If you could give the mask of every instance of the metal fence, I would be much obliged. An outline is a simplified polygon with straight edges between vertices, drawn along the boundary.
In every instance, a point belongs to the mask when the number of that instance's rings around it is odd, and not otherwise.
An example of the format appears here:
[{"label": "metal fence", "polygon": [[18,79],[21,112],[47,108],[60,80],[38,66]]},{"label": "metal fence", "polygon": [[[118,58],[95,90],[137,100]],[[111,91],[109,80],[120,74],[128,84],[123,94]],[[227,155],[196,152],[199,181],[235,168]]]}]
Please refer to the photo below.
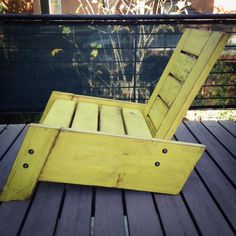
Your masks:
[{"label": "metal fence", "polygon": [[193,103],[191,109],[204,108],[221,108],[225,107],[236,108],[236,15],[188,15],[166,16],[85,16],[61,15],[38,15],[34,16],[16,15],[0,15],[0,112],[23,112],[42,111],[50,94],[54,90],[140,102],[146,102],[149,98],[179,39],[185,28],[197,28],[222,31],[232,35],[225,49]]}]

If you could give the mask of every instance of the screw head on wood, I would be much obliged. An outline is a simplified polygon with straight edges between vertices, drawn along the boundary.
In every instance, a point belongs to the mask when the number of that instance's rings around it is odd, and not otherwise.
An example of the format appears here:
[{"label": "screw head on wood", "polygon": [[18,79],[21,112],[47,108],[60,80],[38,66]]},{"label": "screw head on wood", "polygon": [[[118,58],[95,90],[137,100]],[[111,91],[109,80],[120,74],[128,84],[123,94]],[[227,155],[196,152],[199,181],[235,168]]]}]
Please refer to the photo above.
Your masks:
[{"label": "screw head on wood", "polygon": [[23,166],[23,168],[28,168],[29,166],[29,164],[28,163],[24,163]]},{"label": "screw head on wood", "polygon": [[160,162],[156,161],[158,162],[155,162],[155,166],[158,167],[160,166]]},{"label": "screw head on wood", "polygon": [[28,153],[32,155],[34,152],[34,150],[33,149],[29,149],[28,152]]},{"label": "screw head on wood", "polygon": [[162,151],[163,154],[166,154],[168,151],[165,147]]}]

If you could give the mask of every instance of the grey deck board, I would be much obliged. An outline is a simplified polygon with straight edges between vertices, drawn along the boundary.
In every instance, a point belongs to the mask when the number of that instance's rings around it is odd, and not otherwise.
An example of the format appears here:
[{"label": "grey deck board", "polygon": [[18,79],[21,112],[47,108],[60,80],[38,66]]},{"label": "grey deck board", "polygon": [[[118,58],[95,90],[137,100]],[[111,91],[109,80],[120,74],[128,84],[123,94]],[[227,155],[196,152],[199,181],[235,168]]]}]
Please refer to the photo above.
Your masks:
[{"label": "grey deck board", "polygon": [[236,164],[235,160],[232,156],[210,132],[199,122],[193,121],[189,122],[186,122],[187,127],[189,128],[194,135],[200,142],[201,143],[205,144],[207,148],[207,153],[209,153],[211,157],[223,171],[224,173],[233,183],[236,187]]},{"label": "grey deck board", "polygon": [[[32,197],[27,201],[16,201],[5,203],[0,203],[0,235],[99,235],[128,235],[154,235],[199,235],[234,235],[236,227],[236,170],[235,160],[232,154],[233,149],[235,124],[231,122],[222,121],[213,123],[214,131],[209,128],[209,123],[187,122],[179,127],[176,136],[178,140],[192,142],[199,142],[207,145],[207,150],[188,179],[180,195],[175,196],[128,190],[124,191],[123,198],[121,190],[105,188],[93,188],[97,191],[92,191],[93,187],[70,185],[52,183],[39,183]],[[2,158],[0,162],[0,189],[3,187],[26,131],[23,125],[9,125],[8,127],[0,125],[0,140],[3,140],[3,145],[0,141],[0,154],[2,152]],[[91,220],[95,221],[91,229]]]},{"label": "grey deck board", "polygon": [[218,123],[214,121],[203,121],[204,126],[208,128],[207,129],[211,130],[210,131],[224,146],[235,158],[236,156],[236,147],[235,142],[236,144],[236,138],[232,137],[232,135],[228,132]]},{"label": "grey deck board", "polygon": [[228,130],[228,132],[230,132],[236,139],[236,122],[231,120],[221,120],[217,122],[220,123],[224,128]]},{"label": "grey deck board", "polygon": [[[222,172],[218,167],[212,160],[206,152],[205,152],[200,160],[197,165],[196,169],[204,182],[207,186],[209,192],[213,195],[215,200],[221,208],[221,209],[225,214],[227,218],[231,223],[231,225],[235,227],[234,230],[236,230],[236,225],[233,224],[236,222],[236,206],[235,202],[236,198],[236,190],[232,184],[230,184],[228,180]],[[181,125],[176,134],[177,139],[182,141],[186,141],[194,143],[198,143],[197,141],[190,132],[184,125]]]},{"label": "grey deck board", "polygon": [[123,208],[121,190],[117,190],[105,188],[97,188],[96,195],[95,214],[94,235],[97,236],[103,236],[110,235],[119,236],[125,235],[125,230],[124,219]]},{"label": "grey deck board", "polygon": [[191,217],[187,209],[183,200],[180,195],[176,196],[161,194],[154,194],[155,199],[156,201],[160,216],[162,220],[163,225],[166,235],[189,235],[193,236],[198,235],[198,233]]},{"label": "grey deck board", "polygon": [[60,204],[62,199],[63,191],[64,184],[48,183],[39,183],[39,185],[34,199],[22,228],[21,235],[26,236],[35,236],[40,235],[48,236],[53,235],[54,230],[56,226],[58,213],[60,208]]},{"label": "grey deck board", "polygon": [[3,131],[1,136],[0,134],[0,159],[1,159],[3,155],[7,150],[20,132],[23,128],[26,125],[8,125]]},{"label": "grey deck board", "polygon": [[56,235],[61,236],[68,235],[66,236],[75,235],[89,235],[90,233],[92,202],[92,187],[88,187],[72,185],[68,185],[67,188],[64,202],[61,214],[57,226]]},{"label": "grey deck board", "polygon": [[140,236],[144,235],[148,236],[157,235],[163,235],[160,222],[155,207],[153,199],[151,193],[127,190],[126,192],[125,190],[125,195],[127,211],[128,222],[130,235],[133,236]]}]

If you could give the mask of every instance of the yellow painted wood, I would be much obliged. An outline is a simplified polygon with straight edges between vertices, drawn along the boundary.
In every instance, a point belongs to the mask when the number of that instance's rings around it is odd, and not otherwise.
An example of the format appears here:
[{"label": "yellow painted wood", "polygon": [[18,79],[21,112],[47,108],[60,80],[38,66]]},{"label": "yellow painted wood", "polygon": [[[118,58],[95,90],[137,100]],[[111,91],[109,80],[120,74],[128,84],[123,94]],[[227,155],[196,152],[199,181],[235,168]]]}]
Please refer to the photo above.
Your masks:
[{"label": "yellow painted wood", "polygon": [[[188,144],[170,141],[163,141],[152,139],[132,138],[128,136],[123,136],[109,135],[98,133],[77,132],[65,129],[60,132],[56,143],[48,158],[47,162],[39,178],[40,180],[66,183],[114,187],[175,194],[179,193],[180,190],[204,150],[204,146],[200,145]],[[161,151],[166,148],[169,151],[165,154]],[[160,166],[156,168],[155,163],[160,161]]]},{"label": "yellow painted wood", "polygon": [[166,115],[168,111],[168,109],[164,102],[162,101],[160,97],[157,97],[155,102],[152,107],[148,115],[148,117],[155,128],[155,130],[159,130],[158,129],[161,125],[164,120]]},{"label": "yellow painted wood", "polygon": [[76,101],[60,99],[56,99],[48,112],[46,117],[44,119],[43,124],[46,125],[57,127],[69,127],[70,124],[73,117],[74,112],[76,104]]},{"label": "yellow painted wood", "polygon": [[175,77],[169,76],[168,76],[165,83],[164,84],[161,91],[159,92],[160,96],[167,106],[170,107],[172,104],[174,100],[178,94],[182,86],[181,82],[174,78]]},{"label": "yellow painted wood", "polygon": [[106,133],[119,134],[124,134],[124,129],[122,117],[121,113],[121,109],[119,107],[115,107],[102,105],[100,109],[100,130]]},{"label": "yellow painted wood", "polygon": [[[0,201],[20,200],[24,200],[30,197],[35,186],[38,180],[38,177],[43,167],[47,157],[54,143],[54,141],[59,131],[57,129],[41,127],[37,125],[29,125],[28,129],[20,150],[14,163],[9,176],[6,183],[0,196]],[[27,167],[28,164],[28,169],[23,166]]]},{"label": "yellow painted wood", "polygon": [[98,127],[98,105],[93,103],[89,103],[81,102],[77,105],[77,108],[73,121],[71,128],[76,129],[87,131],[97,131]]},{"label": "yellow painted wood", "polygon": [[[175,60],[171,68],[170,69],[170,73],[173,75],[178,79],[182,81],[186,81],[185,80],[191,71],[196,61],[196,59],[189,56],[185,54],[181,53],[179,53],[177,58]],[[168,76],[167,77],[168,79]]]},{"label": "yellow painted wood", "polygon": [[146,122],[142,112],[139,110],[131,109],[127,108],[123,108],[122,112],[123,114],[124,122],[126,129],[127,134],[138,137],[146,137],[151,138],[152,136],[150,132],[149,128]]},{"label": "yellow painted wood", "polygon": [[74,94],[73,100],[81,102],[92,103],[94,103],[100,105],[112,106],[115,107],[137,109],[143,111],[145,108],[145,104],[131,102],[115,100],[113,99],[108,99],[96,97],[89,96],[75,95]]},{"label": "yellow painted wood", "polygon": [[166,79],[169,75],[170,74],[170,70],[173,66],[179,55],[181,51],[183,46],[187,40],[191,31],[191,29],[186,29],[183,34],[174,51],[165,69],[152,94],[144,110],[144,115],[147,116],[153,104],[156,100],[156,99],[164,84]]},{"label": "yellow painted wood", "polygon": [[183,50],[194,55],[198,56],[202,53],[203,49],[204,48],[212,33],[212,31],[208,31],[202,30],[191,29],[191,31],[185,44],[183,45],[182,50]]},{"label": "yellow painted wood", "polygon": [[229,37],[228,35],[223,34],[219,32],[213,32],[205,47],[202,52],[185,82],[178,95],[173,103],[171,108],[168,112],[164,121],[158,130],[155,137],[163,139],[171,139],[175,132],[182,119],[186,113],[192,102],[208,75],[227,42]]},{"label": "yellow painted wood", "polygon": [[45,108],[42,116],[39,123],[41,124],[45,121],[44,120],[48,113],[54,103],[55,100],[58,99],[71,100],[73,98],[73,94],[69,93],[65,93],[56,91],[53,91],[51,94],[49,99]]}]

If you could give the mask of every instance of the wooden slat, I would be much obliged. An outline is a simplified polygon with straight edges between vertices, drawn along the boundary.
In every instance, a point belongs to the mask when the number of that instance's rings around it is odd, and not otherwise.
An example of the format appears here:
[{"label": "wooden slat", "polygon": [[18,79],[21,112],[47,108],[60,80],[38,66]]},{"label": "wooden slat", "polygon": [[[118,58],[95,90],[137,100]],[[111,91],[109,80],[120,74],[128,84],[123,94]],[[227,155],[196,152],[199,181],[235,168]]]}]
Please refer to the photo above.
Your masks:
[{"label": "wooden slat", "polygon": [[173,77],[172,76],[168,76],[164,85],[163,86],[162,90],[160,92],[160,97],[164,100],[165,104],[169,107],[171,106],[174,100],[178,94],[180,89],[181,89],[182,85],[180,81],[179,81]]},{"label": "wooden slat", "polygon": [[132,191],[127,191],[129,190],[125,191],[125,195],[127,210],[128,223],[130,236],[144,236],[163,235],[163,234],[158,216],[155,210],[155,208],[151,193],[140,192]]},{"label": "wooden slat", "polygon": [[180,195],[176,196],[158,194],[154,194],[155,199],[158,209],[163,225],[165,231],[165,235],[192,235],[190,236],[198,235],[197,231],[192,220],[184,202]]},{"label": "wooden slat", "polygon": [[34,235],[35,236],[39,236],[43,235],[48,236],[53,235],[54,230],[57,222],[57,218],[60,207],[60,204],[62,199],[64,186],[63,184],[47,183],[40,183],[34,200],[32,205],[28,213],[24,224],[22,228],[21,235],[30,236]]},{"label": "wooden slat", "polygon": [[188,39],[185,44],[184,44],[182,49],[187,52],[192,54],[198,56],[200,55],[203,49],[210,37],[212,33],[211,31],[202,31],[204,30],[198,31],[200,30],[191,29],[191,31],[189,35]]},{"label": "wooden slat", "polygon": [[150,132],[149,128],[145,120],[142,112],[141,111],[132,109],[125,108],[122,110],[123,114],[124,122],[126,129],[127,133],[133,136],[140,137],[149,137],[151,138],[152,136]]},{"label": "wooden slat", "polygon": [[235,142],[236,144],[236,138],[235,138],[220,125],[216,122],[212,121],[204,121],[202,122],[205,127],[221,142],[227,150],[229,150],[233,157],[234,156],[236,159],[236,147]]},{"label": "wooden slat", "polygon": [[196,59],[189,56],[185,54],[181,53],[180,52],[178,56],[175,60],[171,68],[170,69],[170,73],[180,80],[183,81],[185,81],[192,69],[196,61]]},{"label": "wooden slat", "polygon": [[44,120],[42,124],[55,127],[67,127],[70,125],[72,118],[75,109],[76,103],[75,101],[59,99],[56,99]]},{"label": "wooden slat", "polygon": [[3,155],[6,151],[11,145],[14,141],[17,136],[21,131],[24,127],[24,125],[8,125],[3,131],[0,135],[0,159],[3,158]]},{"label": "wooden slat", "polygon": [[121,109],[117,107],[107,106],[103,105],[101,106],[100,117],[100,129],[102,132],[106,132],[112,134],[125,134],[124,132],[123,119],[122,121]]},{"label": "wooden slat", "polygon": [[76,129],[87,131],[97,131],[98,127],[98,104],[80,102],[77,106],[77,108],[73,121],[71,128]]},{"label": "wooden slat", "polygon": [[232,157],[221,145],[215,138],[203,125],[198,122],[194,121],[188,121],[190,122],[186,122],[186,124],[194,135],[200,142],[205,144],[207,147],[207,151],[211,156],[212,158],[224,172],[224,173],[234,184],[236,187],[236,165],[235,161]]},{"label": "wooden slat", "polygon": [[[233,235],[232,231],[226,220],[222,214],[209,193],[202,182],[202,181],[194,171],[183,189],[183,196],[190,209],[191,213],[195,219],[196,223],[197,223],[198,227],[203,235],[211,235],[222,234]],[[181,126],[177,132],[177,137],[180,137],[180,131],[179,130],[183,131]],[[209,168],[205,166],[206,172]],[[183,136],[180,140],[182,140]],[[186,135],[182,133],[181,133],[181,134]]]},{"label": "wooden slat", "polygon": [[[207,153],[204,153],[203,156],[196,166],[198,172],[204,181],[208,188],[211,193],[226,216],[228,220],[236,231],[236,224],[235,226],[236,218],[236,208],[235,203],[236,189],[230,184],[228,180],[219,168],[215,164]],[[176,134],[177,139],[183,141],[188,141],[193,143],[197,143],[197,141],[192,135],[188,129],[183,125],[181,125]]]},{"label": "wooden slat", "polygon": [[62,211],[58,222],[56,231],[56,235],[60,236],[71,235],[90,235],[91,208],[92,208],[92,187],[85,187],[73,185],[68,185],[67,188],[64,203],[62,207]]},{"label": "wooden slat", "polygon": [[219,121],[218,121],[224,128],[228,130],[228,132],[230,132],[236,139],[236,122],[232,120],[221,120]]},{"label": "wooden slat", "polygon": [[120,190],[116,190],[103,188],[97,188],[96,193],[95,217],[94,234],[96,236],[110,236],[108,235],[120,236],[125,235],[125,228],[124,221],[123,208],[121,192]]},{"label": "wooden slat", "polygon": [[164,120],[166,115],[168,111],[168,109],[167,107],[161,99],[162,98],[158,97],[157,98],[150,110],[149,114],[148,112],[148,117],[155,128],[157,130],[158,130]]},{"label": "wooden slat", "polygon": [[72,99],[74,95],[70,93],[64,93],[56,91],[53,91],[51,94],[49,99],[47,103],[42,116],[39,123],[42,124],[43,124],[45,119],[48,114],[48,113],[53,105],[55,101],[55,100],[60,99],[66,100],[70,100]]}]

